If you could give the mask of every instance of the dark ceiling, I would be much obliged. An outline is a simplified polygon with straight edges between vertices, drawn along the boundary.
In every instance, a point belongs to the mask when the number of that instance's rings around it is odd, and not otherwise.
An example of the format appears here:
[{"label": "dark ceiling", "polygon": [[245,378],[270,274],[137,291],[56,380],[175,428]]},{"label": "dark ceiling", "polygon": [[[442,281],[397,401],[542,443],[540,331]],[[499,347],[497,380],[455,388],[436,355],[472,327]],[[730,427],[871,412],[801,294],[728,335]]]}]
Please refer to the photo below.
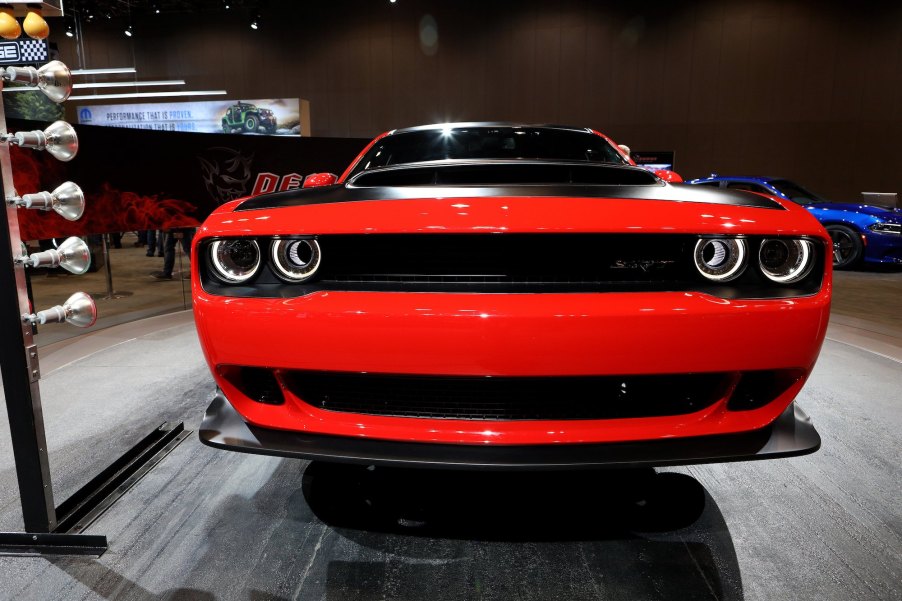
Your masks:
[{"label": "dark ceiling", "polygon": [[266,0],[67,0],[64,5],[66,14],[78,17],[87,21],[133,16],[159,14],[221,12],[226,10],[245,11],[253,11],[265,8],[270,3]]}]

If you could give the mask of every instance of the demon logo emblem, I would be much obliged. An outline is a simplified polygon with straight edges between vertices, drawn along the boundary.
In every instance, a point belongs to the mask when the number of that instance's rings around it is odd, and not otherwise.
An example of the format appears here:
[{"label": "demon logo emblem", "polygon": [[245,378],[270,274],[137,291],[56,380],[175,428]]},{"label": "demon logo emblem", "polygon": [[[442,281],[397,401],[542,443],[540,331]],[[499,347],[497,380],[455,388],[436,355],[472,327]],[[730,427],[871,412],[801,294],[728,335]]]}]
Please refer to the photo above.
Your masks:
[{"label": "demon logo emblem", "polygon": [[251,175],[251,164],[255,155],[246,156],[233,149],[222,147],[208,148],[204,157],[198,157],[200,162],[205,186],[211,198],[219,204],[233,200],[247,194],[247,188]]}]

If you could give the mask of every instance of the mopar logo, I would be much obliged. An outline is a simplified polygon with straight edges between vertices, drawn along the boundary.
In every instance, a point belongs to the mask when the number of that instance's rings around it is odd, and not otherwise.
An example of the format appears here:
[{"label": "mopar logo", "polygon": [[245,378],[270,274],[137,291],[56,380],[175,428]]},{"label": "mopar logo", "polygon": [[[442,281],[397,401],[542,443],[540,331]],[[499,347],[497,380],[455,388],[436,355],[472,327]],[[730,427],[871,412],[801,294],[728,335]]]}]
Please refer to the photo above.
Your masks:
[{"label": "mopar logo", "polygon": [[83,124],[92,122],[92,111],[88,108],[83,108],[78,112],[79,118],[79,123]]},{"label": "mopar logo", "polygon": [[15,62],[19,61],[20,55],[18,42],[6,42],[4,43],[0,43],[0,62]]}]

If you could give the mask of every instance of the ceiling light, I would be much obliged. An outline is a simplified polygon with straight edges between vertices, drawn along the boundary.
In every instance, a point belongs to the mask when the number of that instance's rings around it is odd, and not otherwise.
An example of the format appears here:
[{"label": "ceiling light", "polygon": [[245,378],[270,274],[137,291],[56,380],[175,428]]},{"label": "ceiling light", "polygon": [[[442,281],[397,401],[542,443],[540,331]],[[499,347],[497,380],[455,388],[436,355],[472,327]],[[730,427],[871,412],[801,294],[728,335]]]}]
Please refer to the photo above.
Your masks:
[{"label": "ceiling light", "polygon": [[[146,87],[153,86],[185,85],[185,80],[154,80],[142,81],[139,80],[135,81],[111,82],[76,83],[71,86],[75,89],[104,88]],[[26,86],[18,86],[14,87],[10,86],[3,89],[4,92],[20,92],[35,91],[34,89]]]},{"label": "ceiling light", "polygon": [[124,34],[128,37],[132,37],[134,32],[133,33],[133,28],[131,24],[130,23],[126,29],[125,28]]},{"label": "ceiling light", "polygon": [[255,30],[259,30],[260,14],[258,13],[256,14],[255,14],[251,21],[250,25],[251,29]]},{"label": "ceiling light", "polygon": [[79,83],[73,85],[74,89],[95,88],[112,88],[138,86],[157,86],[180,85],[185,85],[185,80],[149,80],[147,81],[113,82]]},{"label": "ceiling light", "polygon": [[107,68],[71,70],[71,75],[88,75],[111,74],[131,74],[136,73],[136,69],[132,67],[133,68]]},{"label": "ceiling light", "polygon": [[224,95],[228,93],[224,90],[209,90],[207,91],[186,91],[164,92],[142,92],[115,94],[104,94],[88,95],[70,96],[69,100],[119,99],[126,98],[153,97],[197,96],[203,96]]}]

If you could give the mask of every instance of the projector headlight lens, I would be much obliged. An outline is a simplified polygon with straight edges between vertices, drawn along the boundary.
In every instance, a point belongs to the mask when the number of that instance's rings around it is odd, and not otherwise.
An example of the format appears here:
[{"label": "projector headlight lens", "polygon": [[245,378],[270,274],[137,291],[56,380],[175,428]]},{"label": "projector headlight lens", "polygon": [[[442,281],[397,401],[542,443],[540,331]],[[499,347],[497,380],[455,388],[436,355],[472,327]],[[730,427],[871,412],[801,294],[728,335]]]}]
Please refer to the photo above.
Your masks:
[{"label": "projector headlight lens", "polygon": [[807,240],[789,239],[764,239],[761,244],[759,254],[759,261],[760,267],[765,276],[775,282],[783,284],[799,281],[809,274],[813,266],[815,253],[813,243]]},{"label": "projector headlight lens", "polygon": [[730,281],[740,276],[746,266],[747,252],[747,246],[744,239],[736,238],[701,238],[696,244],[694,252],[695,265],[700,273],[709,280],[720,282]]},{"label": "projector headlight lens", "polygon": [[305,281],[314,276],[320,264],[321,252],[318,242],[314,239],[278,239],[272,243],[272,260],[277,275],[284,280],[295,283]]},{"label": "projector headlight lens", "polygon": [[237,239],[217,240],[212,243],[210,249],[210,258],[216,274],[219,278],[228,283],[242,283],[253,277],[259,268],[261,261],[260,250],[256,240],[239,238]]}]

